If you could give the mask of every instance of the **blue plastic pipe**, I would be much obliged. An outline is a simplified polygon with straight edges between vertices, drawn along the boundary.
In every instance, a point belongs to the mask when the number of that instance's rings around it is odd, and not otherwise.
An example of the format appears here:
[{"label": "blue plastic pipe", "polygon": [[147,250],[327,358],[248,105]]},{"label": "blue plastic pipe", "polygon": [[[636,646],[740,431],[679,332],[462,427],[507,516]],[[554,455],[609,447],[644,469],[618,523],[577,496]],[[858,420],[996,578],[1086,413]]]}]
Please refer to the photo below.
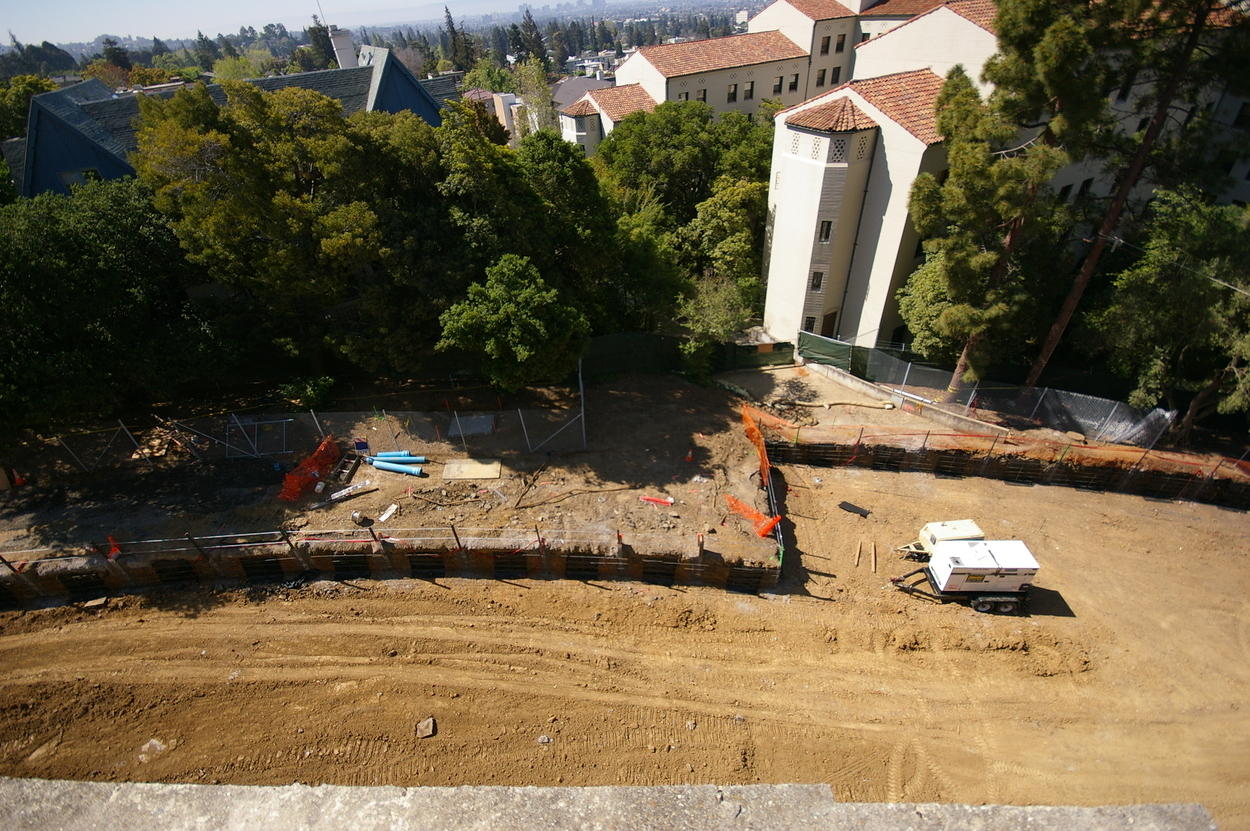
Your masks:
[{"label": "blue plastic pipe", "polygon": [[366,461],[372,464],[378,461],[382,461],[397,464],[422,464],[427,461],[425,457],[421,456],[406,456],[379,457],[381,456],[367,456]]},{"label": "blue plastic pipe", "polygon": [[401,450],[399,451],[383,451],[372,454],[372,456],[381,458],[392,457],[406,457],[410,455],[410,451]]},{"label": "blue plastic pipe", "polygon": [[410,465],[400,464],[379,460],[373,460],[372,465],[377,469],[417,476],[422,475],[422,467],[415,465]]}]

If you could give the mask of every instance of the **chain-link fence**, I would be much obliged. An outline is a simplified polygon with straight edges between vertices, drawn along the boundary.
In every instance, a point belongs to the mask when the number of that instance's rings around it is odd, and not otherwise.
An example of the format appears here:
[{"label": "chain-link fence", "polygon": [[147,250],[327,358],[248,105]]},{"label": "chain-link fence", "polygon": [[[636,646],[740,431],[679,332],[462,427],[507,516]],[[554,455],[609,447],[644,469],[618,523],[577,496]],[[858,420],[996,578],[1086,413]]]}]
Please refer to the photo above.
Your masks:
[{"label": "chain-link fence", "polygon": [[1167,431],[1176,415],[1175,411],[1156,409],[1146,412],[1122,402],[1079,393],[1042,387],[1026,387],[983,380],[948,397],[945,391],[950,387],[953,375],[950,371],[902,359],[882,349],[858,346],[804,332],[799,337],[799,355],[809,361],[835,366],[858,377],[893,389],[926,402],[962,409],[965,414],[975,415],[978,410],[992,411],[1008,425],[1017,429],[1045,427],[1064,432],[1078,432],[1090,440],[1151,447]]}]

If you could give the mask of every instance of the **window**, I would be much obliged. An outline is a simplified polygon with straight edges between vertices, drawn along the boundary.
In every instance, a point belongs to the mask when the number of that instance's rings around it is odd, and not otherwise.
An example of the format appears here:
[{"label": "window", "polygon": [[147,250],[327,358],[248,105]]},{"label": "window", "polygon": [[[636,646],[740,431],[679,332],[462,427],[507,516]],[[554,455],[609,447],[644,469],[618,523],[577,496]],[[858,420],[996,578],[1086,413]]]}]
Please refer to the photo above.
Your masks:
[{"label": "window", "polygon": [[823,272],[812,272],[810,283],[810,291],[819,291],[823,283]]},{"label": "window", "polygon": [[726,102],[731,103],[736,102],[738,94],[738,84],[729,84],[728,86]]},{"label": "window", "polygon": [[871,35],[869,35],[871,34],[866,32],[861,35],[861,39],[860,42],[865,42],[870,39]]},{"label": "window", "polygon": [[1140,132],[1144,131],[1149,123],[1149,117],[1143,117],[1138,123],[1135,132]]},{"label": "window", "polygon": [[830,83],[834,85],[838,84],[840,80],[841,67],[833,67],[831,70],[831,76]]},{"label": "window", "polygon": [[696,100],[701,101],[706,101],[706,89],[699,89],[696,93]]},{"label": "window", "polygon": [[826,74],[826,70],[822,68],[817,71],[815,86],[819,87],[823,87],[825,83]]},{"label": "window", "polygon": [[835,52],[840,53],[844,52],[846,41],[846,34],[839,34],[836,41]]},{"label": "window", "polygon": [[804,318],[803,331],[812,332],[814,329],[816,320],[814,316],[808,316]]},{"label": "window", "polygon": [[1083,180],[1078,190],[1077,197],[1079,198],[1087,196],[1092,188],[1093,177]]},{"label": "window", "polygon": [[829,36],[825,36],[821,38],[820,46],[820,50],[819,54],[823,56],[829,53],[831,37]]},{"label": "window", "polygon": [[689,101],[689,92],[680,92],[677,96],[677,100],[682,101]]},{"label": "window", "polygon": [[798,89],[799,78],[801,77],[796,73],[791,76],[788,87],[788,92],[796,92]]},{"label": "window", "polygon": [[753,100],[754,96],[754,81],[749,81],[744,84],[742,97],[744,101]]},{"label": "window", "polygon": [[824,243],[828,243],[831,236],[832,222],[827,220],[820,223],[819,242]]},{"label": "window", "polygon": [[783,86],[783,77],[779,76],[775,78],[773,86],[773,94],[781,94]]},{"label": "window", "polygon": [[1061,188],[1058,193],[1058,199],[1062,202],[1067,202],[1072,190],[1072,184],[1069,183]]}]

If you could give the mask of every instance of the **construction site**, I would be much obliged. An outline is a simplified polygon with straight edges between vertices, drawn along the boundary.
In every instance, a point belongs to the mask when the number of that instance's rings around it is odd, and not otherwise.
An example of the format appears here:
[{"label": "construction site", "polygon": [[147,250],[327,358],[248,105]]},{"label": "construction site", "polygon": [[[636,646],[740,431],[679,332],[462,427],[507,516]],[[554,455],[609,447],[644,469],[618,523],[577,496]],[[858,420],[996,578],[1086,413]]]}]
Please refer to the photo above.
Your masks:
[{"label": "construction site", "polygon": [[[810,365],[724,373],[706,387],[669,376],[630,376],[549,397],[549,406],[490,407],[449,394],[438,409],[251,414],[130,426],[32,449],[21,486],[0,493],[1,775],[110,782],[379,785],[629,785],[825,783],[840,802],[1086,805],[1200,802],[1222,828],[1250,827],[1250,724],[1240,711],[1250,673],[1250,522],[1243,508],[1250,476],[1244,461],[1097,443],[900,402],[887,391]],[[1039,564],[1024,606],[999,615],[898,590],[892,579],[917,571],[906,547],[929,522],[973,520],[985,540],[1019,541]]]}]

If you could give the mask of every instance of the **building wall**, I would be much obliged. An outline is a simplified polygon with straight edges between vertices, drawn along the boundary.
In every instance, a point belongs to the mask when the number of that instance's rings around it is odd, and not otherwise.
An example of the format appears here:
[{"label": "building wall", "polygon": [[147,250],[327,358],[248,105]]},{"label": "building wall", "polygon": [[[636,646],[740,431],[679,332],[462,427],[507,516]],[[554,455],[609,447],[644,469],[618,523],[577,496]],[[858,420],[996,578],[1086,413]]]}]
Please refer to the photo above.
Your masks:
[{"label": "building wall", "polygon": [[[818,95],[851,79],[853,64],[856,57],[857,23],[856,18],[844,18],[817,22],[814,28],[810,50],[810,59],[808,93],[810,97]],[[821,47],[825,38],[829,38],[827,54],[821,54]],[[840,53],[837,48],[840,36],[843,47]],[[821,70],[824,70],[823,83],[818,83],[821,79]]]},{"label": "building wall", "polygon": [[813,30],[816,22],[787,3],[777,2],[767,7],[748,22],[747,32],[754,33],[773,31],[779,31],[799,46],[810,50],[813,37]]},{"label": "building wall", "polygon": [[920,21],[901,28],[878,40],[870,40],[855,50],[854,77],[858,79],[875,77],[900,72],[927,68],[944,78],[953,66],[960,63],[984,95],[991,88],[980,80],[984,64],[997,48],[996,37],[989,32],[945,8],[940,8]]},{"label": "building wall", "polygon": [[940,173],[945,163],[944,149],[938,144],[930,148],[860,98],[861,109],[881,125],[863,204],[840,330],[843,339],[862,345],[873,345],[879,340],[891,340],[898,320],[895,294],[918,263],[915,254],[919,239],[908,217],[908,199],[914,179],[922,172]]},{"label": "building wall", "polygon": [[[763,99],[778,99],[787,107],[801,103],[810,95],[807,84],[808,62],[804,57],[673,78],[668,80],[666,95],[656,100],[700,100],[699,91],[704,91],[706,102],[718,113],[735,111],[753,115]],[[729,85],[737,85],[736,101],[728,102]],[[744,98],[747,85],[754,83],[753,96],[749,99]],[[774,93],[776,78],[782,78],[781,94]],[[790,83],[797,75],[797,89],[790,92]]]},{"label": "building wall", "polygon": [[589,156],[596,151],[604,131],[601,126],[600,116],[596,115],[586,116],[571,116],[561,113],[559,117],[562,137],[567,141],[581,146],[585,155]]},{"label": "building wall", "polygon": [[625,60],[616,71],[616,86],[624,86],[634,83],[639,83],[646,92],[657,102],[666,101],[666,78],[640,53],[635,53]]},{"label": "building wall", "polygon": [[[801,329],[837,337],[842,320],[849,265],[854,252],[861,207],[876,140],[876,130],[831,134],[786,126],[784,116],[777,119],[769,197],[769,255],[764,326],[775,337],[792,340]],[[821,241],[822,223],[830,222],[829,239]],[[821,275],[819,288],[813,288],[814,273]]]}]

